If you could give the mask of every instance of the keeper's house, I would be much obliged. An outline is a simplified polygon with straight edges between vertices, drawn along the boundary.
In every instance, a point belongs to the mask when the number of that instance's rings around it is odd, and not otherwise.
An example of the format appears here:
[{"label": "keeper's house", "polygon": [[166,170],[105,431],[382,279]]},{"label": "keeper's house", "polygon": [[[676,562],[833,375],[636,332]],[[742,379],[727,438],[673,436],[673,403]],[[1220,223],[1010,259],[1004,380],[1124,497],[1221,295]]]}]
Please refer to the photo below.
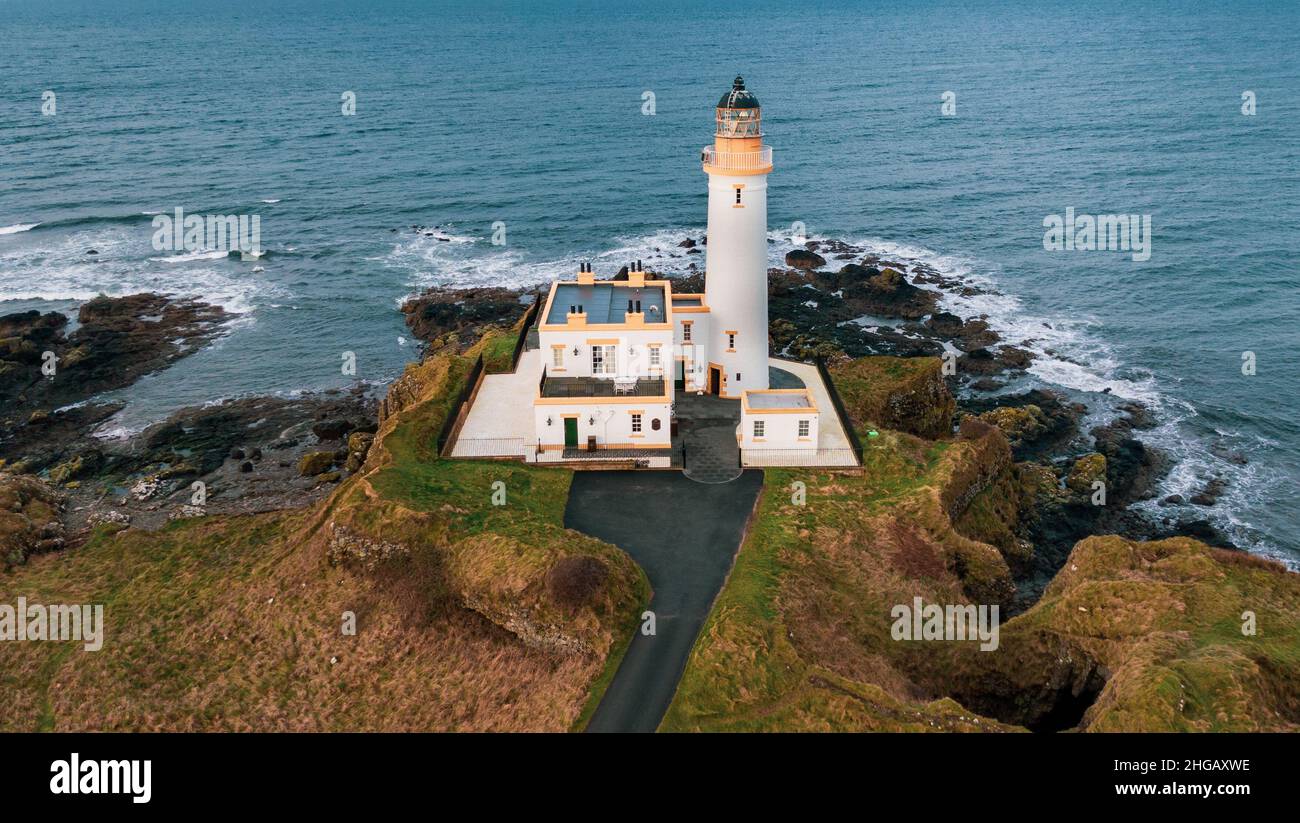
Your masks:
[{"label": "keeper's house", "polygon": [[669,280],[646,280],[644,271],[630,271],[627,280],[595,280],[592,270],[585,263],[576,280],[553,283],[543,308],[537,334],[544,365],[533,405],[537,439],[542,451],[561,451],[567,449],[667,449],[671,447],[674,359],[673,296]]}]

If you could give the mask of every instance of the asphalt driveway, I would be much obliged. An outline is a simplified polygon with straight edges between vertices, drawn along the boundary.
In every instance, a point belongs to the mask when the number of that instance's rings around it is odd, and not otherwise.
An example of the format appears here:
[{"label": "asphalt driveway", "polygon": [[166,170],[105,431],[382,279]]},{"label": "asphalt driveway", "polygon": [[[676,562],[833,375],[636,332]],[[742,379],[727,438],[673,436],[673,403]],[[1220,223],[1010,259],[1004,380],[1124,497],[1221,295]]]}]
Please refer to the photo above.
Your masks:
[{"label": "asphalt driveway", "polygon": [[649,608],[656,616],[656,635],[647,636],[637,631],[613,680],[588,725],[588,732],[650,732],[656,729],[670,703],[695,639],[730,568],[744,527],[762,483],[762,471],[749,470],[727,483],[701,484],[677,472],[642,470],[638,471],[585,471],[574,473],[564,525],[621,547],[644,569],[654,592]]}]

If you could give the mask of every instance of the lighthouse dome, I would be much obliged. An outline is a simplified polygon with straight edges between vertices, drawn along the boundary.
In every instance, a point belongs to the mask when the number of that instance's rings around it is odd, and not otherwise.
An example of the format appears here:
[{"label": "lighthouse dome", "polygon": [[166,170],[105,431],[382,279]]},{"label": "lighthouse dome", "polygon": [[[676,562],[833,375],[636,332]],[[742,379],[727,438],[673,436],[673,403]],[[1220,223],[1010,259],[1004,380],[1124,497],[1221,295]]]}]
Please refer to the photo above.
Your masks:
[{"label": "lighthouse dome", "polygon": [[735,79],[731,90],[724,94],[718,104],[717,108],[742,109],[756,109],[761,106],[754,94],[746,89],[743,77],[738,75]]}]

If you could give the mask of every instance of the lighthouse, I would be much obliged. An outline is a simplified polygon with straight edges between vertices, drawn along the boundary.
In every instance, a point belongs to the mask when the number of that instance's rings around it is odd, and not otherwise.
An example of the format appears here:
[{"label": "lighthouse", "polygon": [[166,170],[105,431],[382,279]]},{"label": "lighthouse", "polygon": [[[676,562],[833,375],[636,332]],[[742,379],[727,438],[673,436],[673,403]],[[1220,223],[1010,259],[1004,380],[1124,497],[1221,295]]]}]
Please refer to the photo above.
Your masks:
[{"label": "lighthouse", "polygon": [[767,211],[766,200],[767,178],[772,169],[772,149],[763,144],[760,103],[739,75],[716,106],[714,143],[702,151],[703,170],[708,176],[709,189],[706,258],[706,301],[711,308],[708,391],[726,398],[739,398],[745,390],[765,390],[769,387],[768,370]]}]

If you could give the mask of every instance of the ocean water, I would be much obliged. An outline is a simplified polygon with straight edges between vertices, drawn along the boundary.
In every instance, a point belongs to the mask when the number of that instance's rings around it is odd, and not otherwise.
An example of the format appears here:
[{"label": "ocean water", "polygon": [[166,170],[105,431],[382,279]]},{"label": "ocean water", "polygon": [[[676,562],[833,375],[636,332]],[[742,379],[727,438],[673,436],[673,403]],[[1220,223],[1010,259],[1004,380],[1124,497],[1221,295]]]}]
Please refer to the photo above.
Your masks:
[{"label": "ocean water", "polygon": [[[1163,424],[1145,436],[1179,460],[1162,493],[1190,494],[1218,473],[1231,485],[1210,515],[1244,546],[1294,562],[1300,559],[1300,388],[1300,108],[1300,3],[1117,2],[857,3],[333,2],[11,0],[0,7],[0,308],[74,308],[92,295],[154,290],[205,297],[240,315],[217,344],[120,394],[130,404],[113,427],[136,429],[178,407],[251,392],[293,392],[347,384],[340,356],[354,351],[360,378],[382,385],[416,354],[396,306],[428,284],[534,284],[571,271],[589,257],[607,274],[634,257],[671,272],[695,262],[674,245],[704,230],[706,190],[697,151],[710,140],[712,105],[740,72],[760,99],[777,162],[768,190],[774,261],[789,248],[790,225],[928,263],[994,292],[945,304],[961,315],[987,314],[1006,339],[1041,353],[1029,376],[1011,388],[1050,384],[1090,404],[1100,422],[1125,398],[1148,402]],[[265,257],[257,262],[153,250],[151,215],[181,207],[190,213],[259,215]],[[1042,219],[1070,208],[1081,214],[1150,214],[1154,233],[1149,261],[1118,252],[1045,251]],[[956,116],[941,116],[942,94],[956,93]],[[57,114],[41,115],[42,92],[54,91]],[[356,93],[356,115],[341,114],[341,94]],[[1242,114],[1242,92],[1255,92],[1257,114]],[[1241,373],[1245,351],[1255,353],[1257,374]],[[412,224],[441,227],[437,238],[414,234]],[[654,93],[655,114],[643,114],[644,93]],[[493,244],[494,224],[505,226],[505,244]]]}]

